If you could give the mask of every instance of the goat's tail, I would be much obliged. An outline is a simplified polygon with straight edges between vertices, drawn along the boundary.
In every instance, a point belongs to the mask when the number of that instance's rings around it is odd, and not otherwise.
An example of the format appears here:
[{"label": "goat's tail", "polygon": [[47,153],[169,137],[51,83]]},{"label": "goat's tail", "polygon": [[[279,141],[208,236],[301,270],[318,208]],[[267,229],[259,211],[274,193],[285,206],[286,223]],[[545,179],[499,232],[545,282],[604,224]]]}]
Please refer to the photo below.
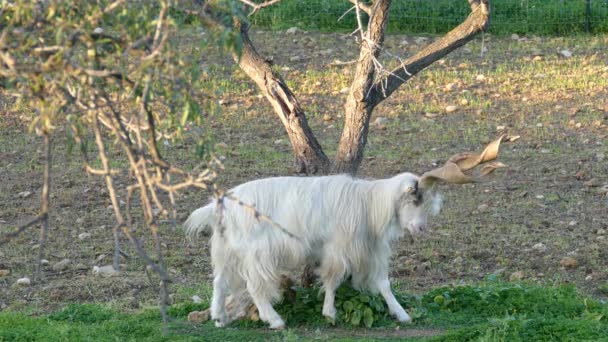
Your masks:
[{"label": "goat's tail", "polygon": [[191,213],[187,220],[184,222],[183,227],[186,233],[190,239],[196,238],[200,233],[207,233],[211,232],[212,228],[215,223],[216,218],[215,215],[215,203],[211,203],[206,206],[200,208]]}]

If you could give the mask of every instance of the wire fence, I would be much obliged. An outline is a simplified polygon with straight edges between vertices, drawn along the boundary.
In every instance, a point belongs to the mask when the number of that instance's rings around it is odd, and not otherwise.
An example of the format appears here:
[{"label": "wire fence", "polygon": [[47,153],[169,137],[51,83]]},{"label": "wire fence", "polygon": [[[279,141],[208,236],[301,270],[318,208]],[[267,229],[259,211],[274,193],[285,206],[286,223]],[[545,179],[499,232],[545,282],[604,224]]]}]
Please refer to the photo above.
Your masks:
[{"label": "wire fence", "polygon": [[[586,33],[596,34],[601,33],[608,33],[608,0],[492,0],[491,5],[491,21],[489,32],[500,34],[509,34],[568,35]],[[252,19],[256,26],[280,29],[295,26],[305,29],[325,31],[352,30],[356,25],[355,14],[350,3],[345,0],[284,0],[277,4],[259,11]],[[445,33],[464,20],[471,11],[466,0],[394,0],[391,9],[388,28],[389,32],[414,33]]]}]

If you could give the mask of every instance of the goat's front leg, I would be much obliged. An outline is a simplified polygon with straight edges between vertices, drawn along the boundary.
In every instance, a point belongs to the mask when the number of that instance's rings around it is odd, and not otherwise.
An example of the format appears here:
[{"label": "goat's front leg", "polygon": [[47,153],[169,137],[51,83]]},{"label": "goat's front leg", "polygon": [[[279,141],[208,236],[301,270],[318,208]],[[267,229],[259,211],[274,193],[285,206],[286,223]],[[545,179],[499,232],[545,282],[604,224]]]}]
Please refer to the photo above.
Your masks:
[{"label": "goat's front leg", "polygon": [[375,284],[388,305],[389,311],[392,315],[396,317],[399,322],[403,323],[407,323],[411,322],[411,318],[403,308],[398,302],[395,297],[391,290],[390,286],[390,282],[388,277],[384,277]]}]

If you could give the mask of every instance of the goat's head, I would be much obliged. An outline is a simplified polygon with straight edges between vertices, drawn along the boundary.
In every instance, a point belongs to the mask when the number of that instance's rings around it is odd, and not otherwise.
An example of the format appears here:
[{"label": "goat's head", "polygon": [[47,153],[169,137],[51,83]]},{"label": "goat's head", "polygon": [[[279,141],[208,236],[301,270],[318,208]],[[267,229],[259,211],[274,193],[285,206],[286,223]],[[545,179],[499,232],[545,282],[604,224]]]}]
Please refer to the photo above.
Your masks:
[{"label": "goat's head", "polygon": [[[402,228],[406,228],[413,234],[423,233],[427,228],[427,220],[429,216],[438,214],[442,204],[442,197],[434,190],[434,186],[440,182],[452,184],[462,184],[478,182],[481,178],[490,174],[498,168],[505,167],[502,163],[496,160],[501,142],[515,141],[520,136],[510,136],[504,135],[489,144],[482,153],[478,154],[467,152],[454,155],[441,167],[431,170],[418,177],[409,177],[405,183],[398,202],[398,213],[399,223]],[[483,163],[477,175],[473,175],[474,169]]]}]

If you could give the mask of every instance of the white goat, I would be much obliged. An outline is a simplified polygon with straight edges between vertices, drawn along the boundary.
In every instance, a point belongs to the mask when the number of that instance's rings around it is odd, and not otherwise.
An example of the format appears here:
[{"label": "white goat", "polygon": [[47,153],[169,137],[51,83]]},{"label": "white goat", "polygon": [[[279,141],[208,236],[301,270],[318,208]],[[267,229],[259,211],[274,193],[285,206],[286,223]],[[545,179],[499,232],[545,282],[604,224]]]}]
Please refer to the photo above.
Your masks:
[{"label": "white goat", "polygon": [[[279,280],[282,273],[300,269],[306,263],[319,265],[316,272],[320,277],[325,293],[322,315],[334,320],[337,313],[334,304],[336,287],[350,274],[353,287],[381,293],[391,313],[401,322],[410,322],[410,317],[392,294],[388,275],[391,250],[390,242],[403,236],[406,228],[414,235],[426,230],[427,217],[438,212],[441,205],[440,196],[431,191],[432,184],[439,180],[455,183],[466,183],[474,180],[462,173],[482,163],[496,158],[499,143],[510,138],[502,137],[489,145],[481,155],[458,155],[451,158],[445,166],[426,173],[421,177],[406,172],[388,179],[374,180],[363,180],[344,175],[316,177],[281,177],[256,180],[235,187],[230,193],[244,203],[255,205],[256,214],[234,201],[224,201],[220,225],[216,201],[193,212],[183,226],[189,234],[196,235],[210,226],[213,230],[211,241],[211,253],[214,275],[211,315],[217,326],[224,326],[234,318],[227,314],[225,304],[228,290],[236,297],[249,295],[258,309],[260,318],[275,329],[283,328],[285,323],[271,305],[280,298]],[[289,235],[267,222],[258,220],[257,213],[263,213],[294,236]],[[485,167],[481,174],[487,174],[503,164],[495,163]]]}]

